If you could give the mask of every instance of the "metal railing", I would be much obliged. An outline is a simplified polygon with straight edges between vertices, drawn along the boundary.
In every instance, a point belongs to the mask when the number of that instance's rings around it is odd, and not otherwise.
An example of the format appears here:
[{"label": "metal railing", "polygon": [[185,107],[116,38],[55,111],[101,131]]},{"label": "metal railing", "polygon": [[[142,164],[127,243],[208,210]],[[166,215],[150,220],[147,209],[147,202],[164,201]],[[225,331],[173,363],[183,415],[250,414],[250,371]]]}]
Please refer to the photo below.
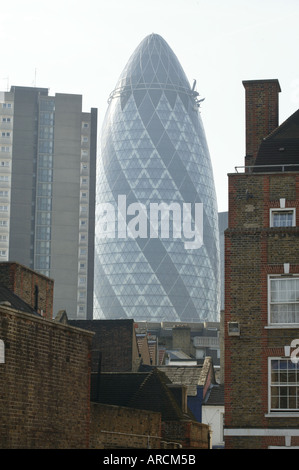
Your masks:
[{"label": "metal railing", "polygon": [[238,169],[244,169],[244,173],[246,170],[250,170],[247,172],[252,173],[254,169],[258,169],[265,168],[271,169],[267,172],[271,172],[276,170],[270,170],[273,168],[281,168],[281,170],[282,172],[289,171],[285,168],[292,167],[298,167],[298,172],[299,170],[299,164],[292,163],[290,164],[274,164],[262,165],[242,166],[235,166],[235,172],[238,173],[239,173]]}]

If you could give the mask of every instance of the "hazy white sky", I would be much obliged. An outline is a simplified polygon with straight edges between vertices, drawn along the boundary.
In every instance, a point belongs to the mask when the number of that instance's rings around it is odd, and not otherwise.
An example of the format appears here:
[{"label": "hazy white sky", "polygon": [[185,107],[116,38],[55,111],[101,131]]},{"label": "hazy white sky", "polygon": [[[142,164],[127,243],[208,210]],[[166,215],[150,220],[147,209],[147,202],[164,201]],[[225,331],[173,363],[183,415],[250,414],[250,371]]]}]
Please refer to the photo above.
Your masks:
[{"label": "hazy white sky", "polygon": [[245,143],[245,94],[242,81],[256,79],[278,79],[282,89],[280,96],[280,123],[286,119],[299,108],[299,0],[83,0],[12,0],[2,3],[0,18],[1,64],[0,91],[5,91],[13,85],[48,87],[51,95],[58,93],[77,93],[83,95],[83,110],[88,112],[92,106],[98,108],[99,118],[99,133],[107,107],[107,100],[130,56],[144,37],[152,33],[160,34],[167,42],[177,56],[191,84],[195,78],[200,98],[205,98],[201,111],[213,165],[219,211],[227,211],[227,173],[234,172],[234,167],[244,165]]}]

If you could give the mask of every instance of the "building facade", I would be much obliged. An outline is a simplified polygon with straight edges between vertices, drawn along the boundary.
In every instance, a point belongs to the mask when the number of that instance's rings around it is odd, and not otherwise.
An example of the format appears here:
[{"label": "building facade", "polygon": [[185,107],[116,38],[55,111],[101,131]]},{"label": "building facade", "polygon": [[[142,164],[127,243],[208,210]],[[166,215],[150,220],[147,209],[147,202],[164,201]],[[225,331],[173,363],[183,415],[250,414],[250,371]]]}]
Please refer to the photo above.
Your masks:
[{"label": "building facade", "polygon": [[12,86],[10,92],[0,92],[0,260],[18,262],[55,280],[53,313],[65,308],[71,318],[85,318],[92,315],[93,291],[94,227],[94,213],[95,177],[97,134],[97,110],[93,107],[90,113],[82,112],[82,95],[60,94],[49,96],[48,89]]},{"label": "building facade", "polygon": [[102,128],[101,151],[97,172],[94,317],[102,319],[132,318],[136,321],[219,321],[220,303],[220,260],[217,204],[211,162],[199,109],[200,100],[193,84],[192,89],[176,56],[161,36],[153,34],[143,40],[132,55],[120,77],[115,89],[110,95],[108,108]]},{"label": "building facade", "polygon": [[277,80],[244,81],[246,93],[247,152],[244,171],[229,175],[229,213],[228,228],[225,233],[225,319],[224,323],[225,359],[224,363],[225,403],[225,448],[295,448],[299,446],[299,366],[295,350],[299,344],[299,140],[299,111],[278,126],[278,95],[280,88]]}]

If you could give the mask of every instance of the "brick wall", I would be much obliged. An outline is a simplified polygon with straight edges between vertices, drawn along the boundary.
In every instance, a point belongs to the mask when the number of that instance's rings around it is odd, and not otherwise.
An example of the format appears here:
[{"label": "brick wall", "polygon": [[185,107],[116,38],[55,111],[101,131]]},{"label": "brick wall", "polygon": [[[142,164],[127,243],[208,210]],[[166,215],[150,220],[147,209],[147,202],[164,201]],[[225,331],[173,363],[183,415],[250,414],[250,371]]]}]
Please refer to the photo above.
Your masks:
[{"label": "brick wall", "polygon": [[[224,324],[225,346],[225,428],[246,428],[295,427],[299,425],[299,418],[268,418],[268,357],[284,356],[284,345],[289,345],[293,339],[299,337],[299,329],[290,328],[278,329],[266,329],[268,322],[268,274],[283,274],[283,263],[290,263],[290,273],[299,274],[299,173],[259,174],[229,174],[229,226],[225,233],[225,315]],[[296,208],[296,227],[270,228],[270,208],[280,207],[279,198],[286,198],[286,207]],[[267,439],[238,437],[226,437],[225,448],[240,448],[265,447],[271,444],[271,438]],[[241,331],[240,336],[228,336],[228,322],[239,322]]]},{"label": "brick wall", "polygon": [[126,372],[138,370],[140,362],[134,325],[134,321],[129,319],[127,320],[69,320],[69,324],[90,331],[94,332],[92,351],[92,371],[97,373],[100,360],[102,372]]},{"label": "brick wall", "polygon": [[248,159],[248,165],[252,165],[257,154],[258,149],[263,138],[270,134],[278,125],[278,110],[279,112],[278,98],[280,90],[280,86],[278,80],[255,80],[251,81],[242,81],[246,92],[245,97],[246,110],[245,114],[246,118],[246,156]]},{"label": "brick wall", "polygon": [[[17,263],[11,262],[5,262],[0,264],[0,283],[4,285],[34,309],[37,307],[37,312],[47,319],[53,319],[53,298],[54,282],[53,280]],[[36,287],[38,288],[37,297],[36,296]]]},{"label": "brick wall", "polygon": [[186,326],[177,326],[172,329],[172,348],[175,349],[180,349],[186,353],[186,354],[195,356],[196,352],[191,339],[191,328]]},{"label": "brick wall", "polygon": [[145,449],[149,447],[153,449],[159,449],[161,442],[161,415],[160,413],[143,410],[138,410],[131,408],[93,403],[91,405],[91,423],[90,448],[105,449],[130,448],[128,449],[141,448]]},{"label": "brick wall", "polygon": [[172,442],[176,442],[180,444],[184,449],[209,449],[209,426],[205,424],[187,420],[185,421],[166,421],[162,423],[162,436],[163,440]]},{"label": "brick wall", "polygon": [[86,448],[89,444],[90,395],[90,357],[92,334],[29,314],[16,312],[8,307],[0,307],[0,337],[5,346],[5,363],[0,365],[0,448]]}]

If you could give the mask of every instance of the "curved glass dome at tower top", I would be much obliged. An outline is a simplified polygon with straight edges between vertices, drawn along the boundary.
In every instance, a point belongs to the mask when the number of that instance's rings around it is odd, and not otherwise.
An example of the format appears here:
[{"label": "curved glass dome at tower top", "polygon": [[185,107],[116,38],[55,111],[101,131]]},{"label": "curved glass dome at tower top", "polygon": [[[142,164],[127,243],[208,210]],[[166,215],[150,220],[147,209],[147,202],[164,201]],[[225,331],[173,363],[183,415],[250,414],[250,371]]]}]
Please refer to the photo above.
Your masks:
[{"label": "curved glass dome at tower top", "polygon": [[[217,204],[210,156],[199,110],[198,95],[190,84],[177,58],[169,46],[161,36],[152,34],[142,41],[129,60],[108,100],[108,107],[102,128],[101,143],[101,152],[97,167],[94,308],[94,319],[117,319],[130,318],[136,321],[165,322],[219,321],[220,303],[220,263]],[[159,207],[158,216],[159,224],[153,232],[152,207]],[[203,235],[200,244],[185,243],[197,234]],[[188,222],[193,231],[185,232]],[[188,214],[192,217],[191,224]]]}]

